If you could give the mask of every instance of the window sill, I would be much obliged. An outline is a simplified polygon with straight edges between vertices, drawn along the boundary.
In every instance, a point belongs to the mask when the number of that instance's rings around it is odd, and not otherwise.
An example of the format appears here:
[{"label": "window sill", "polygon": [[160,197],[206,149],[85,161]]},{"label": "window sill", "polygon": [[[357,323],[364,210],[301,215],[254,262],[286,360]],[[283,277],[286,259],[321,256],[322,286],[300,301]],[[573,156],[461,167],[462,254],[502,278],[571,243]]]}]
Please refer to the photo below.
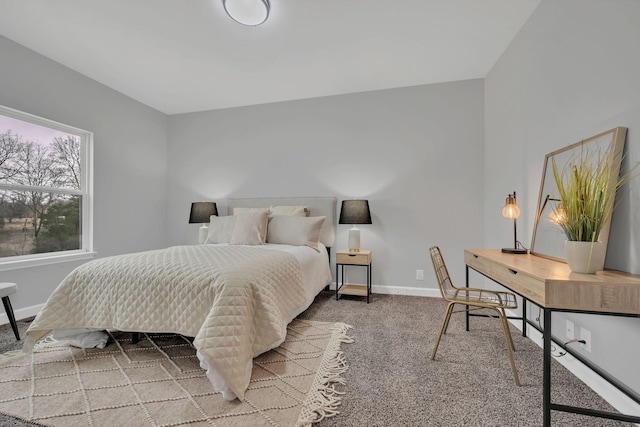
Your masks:
[{"label": "window sill", "polygon": [[97,253],[95,252],[80,252],[80,253],[49,255],[41,257],[35,257],[24,259],[9,261],[0,261],[0,271],[4,271],[34,267],[67,262],[71,262],[91,259],[95,257]]}]

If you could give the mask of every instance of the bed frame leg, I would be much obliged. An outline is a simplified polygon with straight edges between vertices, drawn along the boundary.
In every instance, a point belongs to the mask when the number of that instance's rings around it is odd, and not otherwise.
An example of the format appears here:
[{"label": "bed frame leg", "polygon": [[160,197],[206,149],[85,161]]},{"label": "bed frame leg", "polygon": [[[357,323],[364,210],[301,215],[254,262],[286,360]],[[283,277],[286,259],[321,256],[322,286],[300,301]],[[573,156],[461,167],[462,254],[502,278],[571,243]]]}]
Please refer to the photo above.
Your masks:
[{"label": "bed frame leg", "polygon": [[133,332],[131,335],[131,342],[132,344],[136,344],[140,341],[140,337],[138,332]]}]

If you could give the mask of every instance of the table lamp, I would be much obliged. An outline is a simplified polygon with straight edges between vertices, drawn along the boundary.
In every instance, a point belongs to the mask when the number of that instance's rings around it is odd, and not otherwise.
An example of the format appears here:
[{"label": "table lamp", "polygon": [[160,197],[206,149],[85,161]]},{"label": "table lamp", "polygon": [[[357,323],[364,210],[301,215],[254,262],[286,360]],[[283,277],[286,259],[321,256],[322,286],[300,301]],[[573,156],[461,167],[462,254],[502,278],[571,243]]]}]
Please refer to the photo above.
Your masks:
[{"label": "table lamp", "polygon": [[199,229],[199,243],[204,243],[208,234],[208,228],[205,224],[210,222],[210,216],[214,215],[218,215],[216,203],[214,202],[194,202],[191,206],[190,216],[189,219],[189,223],[201,223],[202,225]]},{"label": "table lamp", "polygon": [[360,252],[360,231],[357,226],[357,224],[372,224],[368,201],[366,200],[344,200],[342,202],[339,220],[339,224],[350,224],[353,226],[349,231],[349,251],[354,252]]},{"label": "table lamp", "polygon": [[513,194],[509,194],[505,201],[505,205],[502,210],[502,214],[504,218],[509,219],[513,219],[514,227],[514,248],[503,248],[502,251],[504,253],[517,254],[524,254],[528,253],[528,250],[523,248],[518,248],[517,231],[516,219],[520,216],[520,209],[516,203],[516,193],[514,190]]}]

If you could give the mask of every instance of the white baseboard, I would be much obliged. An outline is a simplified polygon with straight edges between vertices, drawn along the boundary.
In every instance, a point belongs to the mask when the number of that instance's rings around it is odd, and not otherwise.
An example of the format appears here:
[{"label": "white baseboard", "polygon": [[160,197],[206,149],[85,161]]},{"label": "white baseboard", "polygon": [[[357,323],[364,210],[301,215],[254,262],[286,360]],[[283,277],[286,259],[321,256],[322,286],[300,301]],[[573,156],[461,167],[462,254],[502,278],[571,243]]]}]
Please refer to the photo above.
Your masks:
[{"label": "white baseboard", "polygon": [[[14,315],[17,321],[18,320],[34,316],[41,310],[44,305],[44,303],[36,305],[16,310],[14,310]],[[9,322],[8,316],[3,312],[0,316],[0,324],[8,324]]]},{"label": "white baseboard", "polygon": [[[374,285],[371,290],[372,294],[378,294],[401,295],[410,296],[433,297],[441,298],[441,295],[439,289],[427,288],[410,287],[400,286],[386,286]],[[335,283],[331,283],[333,284],[329,285],[330,289],[335,291]]]},{"label": "white baseboard", "polygon": [[[640,416],[640,405],[636,402],[570,354],[557,358],[553,358],[559,363],[621,413],[629,415]],[[536,329],[527,324],[527,337],[542,348],[543,344],[542,334]],[[510,319],[509,321],[518,331],[522,332],[522,320]],[[517,314],[509,313],[515,316]]]},{"label": "white baseboard", "polygon": [[429,297],[435,297],[440,298],[441,296],[439,289],[428,288],[406,287],[385,286],[381,286],[372,286],[372,293],[384,294],[397,295],[414,296]]}]

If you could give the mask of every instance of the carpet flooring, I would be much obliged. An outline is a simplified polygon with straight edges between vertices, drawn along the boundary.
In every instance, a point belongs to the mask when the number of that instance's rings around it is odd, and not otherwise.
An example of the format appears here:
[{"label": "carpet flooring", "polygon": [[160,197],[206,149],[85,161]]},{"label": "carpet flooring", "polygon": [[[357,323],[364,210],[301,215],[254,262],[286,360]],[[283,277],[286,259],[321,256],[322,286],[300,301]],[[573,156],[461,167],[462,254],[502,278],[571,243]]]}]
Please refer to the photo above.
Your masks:
[{"label": "carpet flooring", "polygon": [[[515,387],[499,325],[495,319],[473,318],[470,332],[465,332],[463,314],[454,314],[448,332],[443,338],[435,361],[429,360],[446,305],[441,299],[374,294],[369,305],[360,298],[343,297],[337,302],[332,292],[323,292],[299,318],[330,322],[340,321],[353,326],[350,335],[355,339],[354,343],[343,346],[344,355],[350,367],[344,375],[347,384],[336,387],[344,393],[338,416],[320,421],[319,427],[382,426],[542,426],[542,349],[512,328],[516,351],[514,355],[522,386]],[[614,410],[606,402],[554,360],[552,366],[552,398],[555,403],[585,406],[595,409]],[[552,426],[631,426],[627,423],[553,411]],[[8,325],[0,326],[0,353],[18,347]],[[32,425],[0,416],[0,426],[28,426]],[[23,321],[20,326],[23,333],[27,326]]]}]

